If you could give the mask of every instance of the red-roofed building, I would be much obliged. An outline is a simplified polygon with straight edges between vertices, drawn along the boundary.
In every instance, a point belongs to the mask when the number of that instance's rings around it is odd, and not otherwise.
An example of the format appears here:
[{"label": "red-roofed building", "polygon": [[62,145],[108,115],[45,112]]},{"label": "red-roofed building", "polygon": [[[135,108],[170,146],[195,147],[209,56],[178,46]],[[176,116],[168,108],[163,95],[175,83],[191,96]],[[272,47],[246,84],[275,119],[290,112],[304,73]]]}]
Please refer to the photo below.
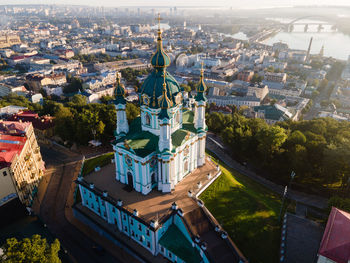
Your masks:
[{"label": "red-roofed building", "polygon": [[33,125],[35,133],[39,142],[44,143],[47,141],[46,137],[52,137],[54,134],[54,117],[48,116],[40,116],[36,113],[31,111],[19,111],[18,113],[14,114],[8,118],[8,120],[13,121],[29,122]]},{"label": "red-roofed building", "polygon": [[332,207],[324,233],[318,254],[319,254],[318,263],[350,263],[350,213],[341,210],[334,207]]},{"label": "red-roofed building", "polygon": [[32,124],[27,122],[0,121],[0,206],[17,197],[18,197],[23,204],[27,206],[31,205],[39,183],[44,173],[45,168],[37,142]]}]

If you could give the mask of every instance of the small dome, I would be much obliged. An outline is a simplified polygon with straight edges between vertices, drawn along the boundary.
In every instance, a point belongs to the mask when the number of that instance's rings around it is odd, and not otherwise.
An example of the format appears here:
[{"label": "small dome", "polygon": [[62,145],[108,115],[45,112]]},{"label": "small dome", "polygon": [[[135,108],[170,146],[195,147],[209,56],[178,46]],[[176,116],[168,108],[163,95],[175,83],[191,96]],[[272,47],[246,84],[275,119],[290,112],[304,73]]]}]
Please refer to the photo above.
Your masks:
[{"label": "small dome", "polygon": [[125,98],[125,93],[126,95],[125,88],[122,83],[121,85],[120,79],[118,73],[117,74],[117,80],[116,87],[114,92],[115,98],[114,103],[117,104],[124,104],[126,103]]},{"label": "small dome", "polygon": [[162,41],[161,32],[159,28],[158,32],[157,45],[157,49],[155,53],[153,55],[151,59],[151,63],[154,68],[157,69],[161,69],[169,66],[171,61],[169,56],[166,53],[163,48],[162,43]]}]

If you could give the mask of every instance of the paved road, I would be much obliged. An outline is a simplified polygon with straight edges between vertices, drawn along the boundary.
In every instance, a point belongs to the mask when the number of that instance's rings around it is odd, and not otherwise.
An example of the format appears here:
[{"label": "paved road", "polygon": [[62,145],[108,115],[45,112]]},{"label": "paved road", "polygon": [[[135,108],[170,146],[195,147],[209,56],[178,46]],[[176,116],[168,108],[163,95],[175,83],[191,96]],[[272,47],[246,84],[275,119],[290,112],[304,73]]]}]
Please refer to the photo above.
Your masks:
[{"label": "paved road", "polygon": [[77,155],[67,152],[58,151],[53,148],[49,149],[41,146],[41,151],[48,168],[46,172],[48,173],[52,173],[51,179],[48,185],[43,201],[41,202],[40,217],[46,224],[51,232],[60,240],[62,245],[73,259],[73,261],[85,263],[92,263],[99,262],[104,263],[119,262],[111,255],[106,250],[103,254],[98,254],[91,248],[97,244],[90,239],[67,221],[65,214],[65,208],[68,195],[74,175],[80,170],[82,156]]},{"label": "paved road", "polygon": [[[258,175],[244,166],[234,160],[227,154],[222,150],[223,144],[220,139],[220,138],[213,134],[208,133],[206,147],[211,151],[217,155],[226,165],[235,170],[246,176],[263,185],[278,194],[282,195],[284,190],[284,186],[278,185]],[[327,207],[327,199],[320,197],[306,194],[298,192],[293,190],[288,190],[288,197],[291,199],[309,206],[316,207],[322,209]]]}]

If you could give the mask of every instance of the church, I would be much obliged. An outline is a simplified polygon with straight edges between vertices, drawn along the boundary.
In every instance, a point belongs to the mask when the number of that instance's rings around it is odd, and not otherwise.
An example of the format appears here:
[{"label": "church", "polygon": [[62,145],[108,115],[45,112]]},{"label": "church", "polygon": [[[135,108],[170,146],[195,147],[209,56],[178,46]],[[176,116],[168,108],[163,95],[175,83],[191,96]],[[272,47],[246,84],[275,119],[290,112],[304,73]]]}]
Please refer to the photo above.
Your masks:
[{"label": "church", "polygon": [[221,175],[221,169],[205,155],[205,147],[207,128],[205,123],[206,89],[202,68],[194,99],[186,100],[182,89],[167,69],[171,60],[162,47],[162,35],[159,27],[157,41],[157,48],[151,59],[153,70],[145,80],[140,90],[140,116],[133,120],[129,125],[126,114],[125,90],[118,75],[114,104],[116,109],[117,119],[115,138],[112,144],[115,152],[113,162],[88,174],[80,173],[76,181],[80,198],[72,207],[74,216],[95,231],[120,247],[127,246],[131,255],[143,262],[207,263],[211,262],[230,263],[246,263],[247,261],[228,235],[199,199],[201,193]]},{"label": "church", "polygon": [[201,72],[200,81],[196,89],[197,93],[193,107],[193,111],[184,107],[184,101],[183,90],[171,74],[167,72],[167,68],[170,64],[170,58],[163,49],[161,31],[158,29],[157,48],[151,59],[153,70],[142,85],[139,96],[141,116],[134,120],[129,127],[126,114],[125,90],[118,78],[115,92],[116,98],[114,102],[117,112],[116,140],[114,145],[116,170],[116,180],[145,195],[153,190],[157,190],[164,193],[171,192],[184,177],[205,163],[205,140],[207,129],[205,122],[205,111],[206,101],[205,92],[206,88],[203,77],[203,68]]}]

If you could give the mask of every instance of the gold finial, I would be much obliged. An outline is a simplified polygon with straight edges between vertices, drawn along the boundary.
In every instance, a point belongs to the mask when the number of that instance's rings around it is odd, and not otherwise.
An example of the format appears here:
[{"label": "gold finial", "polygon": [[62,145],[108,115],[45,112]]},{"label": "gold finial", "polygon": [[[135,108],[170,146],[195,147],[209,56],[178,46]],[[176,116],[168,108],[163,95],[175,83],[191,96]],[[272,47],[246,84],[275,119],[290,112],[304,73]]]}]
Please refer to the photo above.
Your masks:
[{"label": "gold finial", "polygon": [[160,21],[163,19],[160,17],[160,13],[158,13],[158,17],[156,19],[158,22],[158,31],[160,31],[161,30],[160,25]]},{"label": "gold finial", "polygon": [[120,80],[119,73],[118,71],[116,74],[116,80],[118,84],[120,84]]},{"label": "gold finial", "polygon": [[204,63],[202,60],[201,64],[200,77],[203,78],[204,72]]},{"label": "gold finial", "polygon": [[166,73],[164,69],[163,74],[163,93],[164,91],[166,95]]}]

